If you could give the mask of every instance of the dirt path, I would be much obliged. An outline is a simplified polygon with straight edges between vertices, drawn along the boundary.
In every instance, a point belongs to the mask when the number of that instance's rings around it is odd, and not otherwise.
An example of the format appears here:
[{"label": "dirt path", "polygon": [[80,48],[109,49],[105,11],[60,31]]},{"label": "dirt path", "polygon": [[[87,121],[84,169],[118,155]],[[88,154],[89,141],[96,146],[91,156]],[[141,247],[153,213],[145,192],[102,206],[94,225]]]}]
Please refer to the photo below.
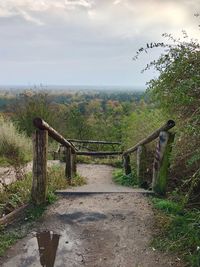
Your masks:
[{"label": "dirt path", "polygon": [[65,194],[67,195],[67,193],[87,193],[85,192],[92,193],[115,193],[119,192],[126,193],[131,192],[152,193],[148,191],[141,189],[136,189],[115,184],[112,179],[112,175],[115,168],[112,167],[107,165],[93,164],[78,164],[78,171],[82,176],[86,178],[87,184],[83,186],[79,187],[73,187],[66,190],[61,190],[57,192]]},{"label": "dirt path", "polygon": [[[153,223],[153,212],[147,198],[143,194],[134,192],[124,193],[118,193],[88,194],[79,194],[69,195],[61,198],[53,205],[48,210],[36,225],[32,232],[25,238],[19,241],[7,254],[1,263],[3,267],[15,267],[41,266],[40,262],[45,266],[54,266],[61,267],[63,266],[72,267],[84,266],[91,267],[158,267],[179,266],[173,259],[154,250],[149,244],[152,237]],[[82,166],[79,166],[79,172],[83,175],[87,175],[88,179],[98,187],[104,182],[113,184],[111,181],[111,175],[113,168],[106,166]],[[102,175],[98,176],[100,171],[102,171]],[[40,253],[38,249],[38,243],[40,248]]]}]

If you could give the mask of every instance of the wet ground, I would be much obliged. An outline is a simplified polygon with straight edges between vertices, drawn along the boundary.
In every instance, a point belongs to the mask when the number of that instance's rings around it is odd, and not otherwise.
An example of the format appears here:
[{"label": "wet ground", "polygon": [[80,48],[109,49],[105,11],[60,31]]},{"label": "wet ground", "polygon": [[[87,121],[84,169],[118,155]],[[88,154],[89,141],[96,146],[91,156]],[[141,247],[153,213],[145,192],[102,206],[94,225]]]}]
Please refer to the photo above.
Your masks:
[{"label": "wet ground", "polygon": [[[91,267],[156,267],[183,266],[176,259],[161,253],[150,246],[152,235],[154,220],[154,215],[151,206],[148,201],[147,197],[140,193],[133,192],[125,193],[116,193],[88,194],[67,195],[61,198],[46,211],[44,215],[35,226],[31,233],[25,238],[21,240],[9,250],[6,256],[1,260],[0,265],[4,267],[52,266],[61,267],[63,266],[72,267],[84,266]],[[93,165],[93,168],[89,167],[87,172],[88,181],[92,177],[96,177],[98,167]],[[103,178],[111,179],[110,168],[105,172],[105,166],[101,166]],[[79,171],[81,174],[81,167]]]}]

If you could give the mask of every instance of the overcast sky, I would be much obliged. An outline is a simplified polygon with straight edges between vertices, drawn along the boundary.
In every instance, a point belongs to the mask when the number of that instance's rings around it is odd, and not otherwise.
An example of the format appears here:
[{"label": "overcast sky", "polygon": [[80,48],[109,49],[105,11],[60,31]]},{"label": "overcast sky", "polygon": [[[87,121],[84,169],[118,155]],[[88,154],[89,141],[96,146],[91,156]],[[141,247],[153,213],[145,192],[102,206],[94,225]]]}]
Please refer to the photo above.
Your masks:
[{"label": "overcast sky", "polygon": [[158,55],[159,51],[144,55],[137,61],[131,61],[137,49],[149,42],[163,40],[161,36],[164,32],[180,35],[184,28],[192,38],[197,38],[200,34],[198,27],[198,22],[193,13],[200,12],[200,0],[93,0],[0,0],[0,85],[18,84],[29,85],[37,84],[84,85],[103,85],[144,86],[145,82],[156,75],[152,70],[143,74],[139,73],[149,60]]}]

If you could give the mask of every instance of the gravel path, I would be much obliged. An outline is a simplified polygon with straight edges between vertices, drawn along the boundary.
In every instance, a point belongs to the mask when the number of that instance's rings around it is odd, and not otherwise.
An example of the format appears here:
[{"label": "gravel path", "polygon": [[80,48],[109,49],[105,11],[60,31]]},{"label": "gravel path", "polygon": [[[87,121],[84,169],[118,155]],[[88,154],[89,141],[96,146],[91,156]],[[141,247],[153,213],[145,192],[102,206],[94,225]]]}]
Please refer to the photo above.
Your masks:
[{"label": "gravel path", "polygon": [[[116,192],[118,193],[87,194],[67,195],[61,198],[53,205],[48,209],[29,235],[25,238],[21,240],[10,250],[0,263],[3,267],[54,266],[61,267],[65,266],[70,267],[77,267],[81,266],[94,267],[158,267],[183,266],[169,255],[165,255],[160,253],[150,246],[152,235],[154,220],[154,214],[146,196],[140,193],[132,192],[126,193]],[[82,165],[78,167],[81,175],[87,176],[89,181],[98,188],[104,182],[115,186],[111,180],[111,175],[113,168],[106,166],[98,165],[86,166]],[[100,171],[102,175],[99,175]]]}]

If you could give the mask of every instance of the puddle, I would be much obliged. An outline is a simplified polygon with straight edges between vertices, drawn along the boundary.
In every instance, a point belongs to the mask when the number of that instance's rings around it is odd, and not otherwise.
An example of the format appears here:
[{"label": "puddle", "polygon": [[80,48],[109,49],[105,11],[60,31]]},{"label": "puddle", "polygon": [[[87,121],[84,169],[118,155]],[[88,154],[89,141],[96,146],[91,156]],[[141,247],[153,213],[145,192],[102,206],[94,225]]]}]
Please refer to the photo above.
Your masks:
[{"label": "puddle", "polygon": [[55,262],[56,254],[58,248],[60,236],[56,234],[55,234],[51,231],[47,231],[45,232],[37,233],[36,236],[38,244],[39,254],[40,258],[40,262],[41,266],[48,267],[53,267]]},{"label": "puddle", "polygon": [[46,231],[42,232],[34,233],[34,237],[29,238],[31,239],[26,240],[24,244],[21,244],[19,248],[15,248],[18,252],[18,254],[9,258],[1,267],[37,267],[41,266],[46,267],[57,267],[66,266],[66,260],[67,262],[67,266],[74,266],[74,262],[81,262],[82,258],[77,255],[80,250],[81,246],[81,241],[77,240],[71,233],[71,229],[67,227],[59,235],[52,231]]}]

